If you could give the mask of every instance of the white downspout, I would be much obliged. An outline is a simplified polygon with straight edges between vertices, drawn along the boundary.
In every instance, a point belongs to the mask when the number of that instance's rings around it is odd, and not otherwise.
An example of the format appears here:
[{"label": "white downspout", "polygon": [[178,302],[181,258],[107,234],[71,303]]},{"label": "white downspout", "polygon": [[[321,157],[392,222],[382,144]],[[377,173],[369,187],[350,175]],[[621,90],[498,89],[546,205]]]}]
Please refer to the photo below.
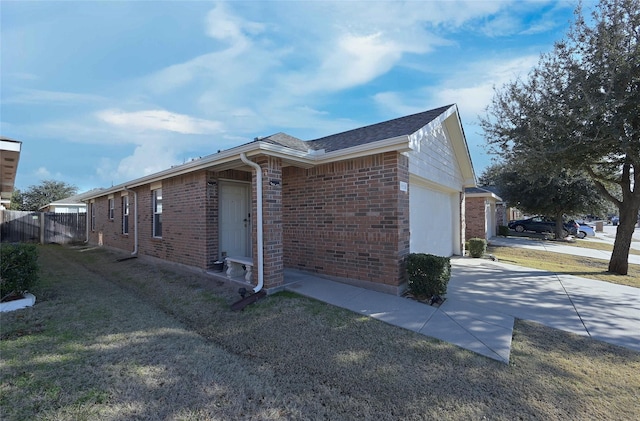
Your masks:
[{"label": "white downspout", "polygon": [[87,244],[89,243],[89,239],[90,219],[90,214],[89,216],[91,205],[89,201],[86,202],[86,207],[87,207],[85,215],[86,215],[86,239],[84,243]]},{"label": "white downspout", "polygon": [[138,214],[138,208],[137,193],[133,190],[129,189],[125,187],[124,189],[125,191],[133,193],[134,199],[134,249],[132,253],[130,254],[133,256],[137,256],[138,250],[138,226],[137,222]]},{"label": "white downspout", "polygon": [[258,284],[254,289],[254,293],[259,292],[263,287],[264,276],[263,247],[263,225],[262,178],[262,168],[256,163],[247,159],[245,153],[241,153],[240,158],[242,162],[252,167],[256,170],[256,184],[257,206],[257,242],[258,264]]}]

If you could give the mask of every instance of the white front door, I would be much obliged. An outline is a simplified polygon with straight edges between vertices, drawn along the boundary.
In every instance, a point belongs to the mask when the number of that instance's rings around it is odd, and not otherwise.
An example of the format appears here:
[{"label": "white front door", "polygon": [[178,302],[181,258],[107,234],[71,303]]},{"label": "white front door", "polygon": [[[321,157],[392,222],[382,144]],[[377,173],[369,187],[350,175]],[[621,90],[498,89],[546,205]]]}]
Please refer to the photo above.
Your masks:
[{"label": "white front door", "polygon": [[249,184],[241,183],[225,182],[221,181],[219,193],[220,229],[220,250],[222,256],[242,256],[251,257],[250,239],[251,225],[249,206],[250,188]]}]

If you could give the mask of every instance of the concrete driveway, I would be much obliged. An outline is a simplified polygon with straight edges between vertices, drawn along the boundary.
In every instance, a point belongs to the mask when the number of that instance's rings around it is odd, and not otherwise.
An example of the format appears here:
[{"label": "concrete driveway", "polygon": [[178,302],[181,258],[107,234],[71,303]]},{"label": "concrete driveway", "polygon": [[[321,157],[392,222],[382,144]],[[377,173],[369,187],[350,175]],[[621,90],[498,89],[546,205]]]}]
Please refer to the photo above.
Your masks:
[{"label": "concrete driveway", "polygon": [[496,313],[540,323],[547,326],[582,335],[586,335],[600,340],[640,351],[640,289],[567,275],[562,275],[518,266],[478,259],[459,258],[452,260],[452,277],[448,286],[447,302],[440,308],[446,312],[450,303],[460,307],[466,304],[482,308],[488,313]]}]

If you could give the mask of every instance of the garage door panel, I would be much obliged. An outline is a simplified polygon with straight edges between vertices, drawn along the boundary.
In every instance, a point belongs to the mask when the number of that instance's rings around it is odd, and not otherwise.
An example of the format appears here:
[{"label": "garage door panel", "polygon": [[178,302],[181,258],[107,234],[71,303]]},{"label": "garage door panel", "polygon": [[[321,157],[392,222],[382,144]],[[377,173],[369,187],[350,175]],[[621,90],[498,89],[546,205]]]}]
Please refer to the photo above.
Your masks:
[{"label": "garage door panel", "polygon": [[457,204],[458,202],[457,195],[412,184],[410,190],[410,251],[416,253],[427,253],[442,256],[450,256],[455,253],[455,227],[458,222]]}]

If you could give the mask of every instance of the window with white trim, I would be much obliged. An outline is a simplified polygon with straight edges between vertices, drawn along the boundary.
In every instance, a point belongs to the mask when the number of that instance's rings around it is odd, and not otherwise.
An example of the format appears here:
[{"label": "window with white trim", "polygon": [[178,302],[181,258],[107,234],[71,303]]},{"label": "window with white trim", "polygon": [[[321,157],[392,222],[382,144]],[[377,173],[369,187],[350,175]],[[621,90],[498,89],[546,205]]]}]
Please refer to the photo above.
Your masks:
[{"label": "window with white trim", "polygon": [[129,232],[129,197],[127,196],[122,196],[122,233],[124,234],[128,234]]},{"label": "window with white trim", "polygon": [[162,188],[153,191],[153,237],[160,238],[162,237]]},{"label": "window with white trim", "polygon": [[109,220],[113,220],[114,218],[114,200],[113,198],[109,198],[108,201],[108,216]]}]

